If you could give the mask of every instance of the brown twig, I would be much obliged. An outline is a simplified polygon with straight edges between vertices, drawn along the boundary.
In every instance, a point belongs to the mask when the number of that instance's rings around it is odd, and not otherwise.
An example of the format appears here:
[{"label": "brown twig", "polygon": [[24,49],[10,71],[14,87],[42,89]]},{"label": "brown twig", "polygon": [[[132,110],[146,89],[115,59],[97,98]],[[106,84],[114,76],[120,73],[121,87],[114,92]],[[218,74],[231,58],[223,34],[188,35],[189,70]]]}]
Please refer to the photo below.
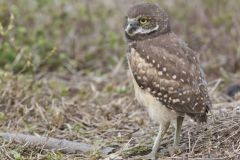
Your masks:
[{"label": "brown twig", "polygon": [[[0,133],[0,135],[4,140],[11,141],[21,144],[26,144],[32,146],[41,146],[44,148],[61,151],[61,152],[66,153],[85,153],[94,150],[94,148],[92,145],[80,142],[76,142],[70,141],[63,139],[49,138],[51,137],[36,136],[28,135],[17,133]],[[106,155],[110,153],[115,149],[111,147],[105,147],[100,150],[102,154]]]}]

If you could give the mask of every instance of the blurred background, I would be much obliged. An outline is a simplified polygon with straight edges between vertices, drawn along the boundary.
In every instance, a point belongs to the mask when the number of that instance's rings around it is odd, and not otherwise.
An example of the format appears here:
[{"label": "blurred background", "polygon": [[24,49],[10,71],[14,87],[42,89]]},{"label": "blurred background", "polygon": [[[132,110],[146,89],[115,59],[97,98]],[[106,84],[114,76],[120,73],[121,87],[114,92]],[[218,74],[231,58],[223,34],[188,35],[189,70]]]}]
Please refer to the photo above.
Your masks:
[{"label": "blurred background", "polygon": [[[124,135],[125,131],[114,133],[113,129],[117,130],[128,127],[135,129],[142,126],[151,126],[150,120],[140,116],[146,112],[139,111],[139,107],[132,102],[132,87],[127,75],[127,67],[125,55],[127,47],[124,39],[123,26],[124,17],[129,7],[143,1],[137,0],[15,0],[0,0],[0,125],[2,131],[23,132],[23,133],[49,135],[54,137],[78,140],[98,146],[105,145],[121,145],[129,140],[129,133]],[[217,89],[224,92],[229,83],[240,83],[240,0],[220,0],[216,1],[204,0],[151,0],[147,2],[157,2],[168,12],[171,19],[172,30],[179,36],[188,43],[190,47],[201,54],[201,63],[209,82],[220,78],[224,81]],[[36,150],[23,148],[19,145],[17,150],[12,144],[7,144],[5,152],[13,156],[26,156],[30,154],[45,157],[63,156],[61,154],[40,152]],[[89,155],[98,159],[98,151]],[[146,139],[142,138],[137,141],[143,143]],[[219,97],[213,102],[222,101]]]},{"label": "blurred background", "polygon": [[[16,73],[34,73],[54,71],[64,71],[73,73],[80,71],[88,73],[93,72],[106,73],[112,70],[125,55],[126,47],[124,43],[123,24],[123,19],[129,6],[141,2],[134,0],[120,0],[116,1],[106,0],[72,0],[68,1],[64,0],[41,0],[37,1],[21,0],[0,0],[0,19],[1,23],[0,46],[0,66],[3,70],[7,70]],[[199,1],[181,0],[180,1],[172,0],[166,1],[156,0],[153,2],[158,2],[170,14],[173,31],[188,43],[191,48],[201,53],[202,64],[208,75],[218,77],[226,73],[238,73],[240,65],[240,23],[239,8],[240,2],[237,0],[227,1],[229,0],[212,1],[204,0]]]}]

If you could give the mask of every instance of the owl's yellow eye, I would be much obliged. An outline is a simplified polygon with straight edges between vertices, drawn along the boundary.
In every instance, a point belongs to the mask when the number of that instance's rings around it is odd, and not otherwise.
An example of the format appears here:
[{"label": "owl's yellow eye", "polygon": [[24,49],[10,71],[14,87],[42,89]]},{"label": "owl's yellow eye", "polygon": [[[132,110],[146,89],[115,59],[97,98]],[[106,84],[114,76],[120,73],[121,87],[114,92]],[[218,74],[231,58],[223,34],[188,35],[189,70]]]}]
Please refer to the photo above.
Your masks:
[{"label": "owl's yellow eye", "polygon": [[139,19],[139,23],[142,25],[146,25],[149,21],[150,20],[146,17],[143,17]]}]

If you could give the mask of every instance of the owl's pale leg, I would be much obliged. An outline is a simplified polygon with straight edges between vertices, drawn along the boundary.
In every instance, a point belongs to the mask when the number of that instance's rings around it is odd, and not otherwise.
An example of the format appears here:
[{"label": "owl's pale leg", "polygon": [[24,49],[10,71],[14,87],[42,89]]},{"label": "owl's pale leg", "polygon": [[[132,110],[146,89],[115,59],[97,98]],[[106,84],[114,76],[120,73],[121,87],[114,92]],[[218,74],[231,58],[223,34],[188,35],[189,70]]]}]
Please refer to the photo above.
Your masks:
[{"label": "owl's pale leg", "polygon": [[179,147],[180,138],[182,125],[184,118],[185,117],[179,117],[181,116],[177,117],[175,127],[174,125],[175,129],[174,142],[173,146],[168,148],[170,156],[171,155],[173,155],[181,152],[181,151]]},{"label": "owl's pale leg", "polygon": [[180,140],[181,130],[184,118],[185,117],[179,117],[181,116],[177,117],[175,130],[174,143],[174,147],[177,147],[179,144]]},{"label": "owl's pale leg", "polygon": [[154,144],[152,150],[152,152],[147,156],[149,157],[153,160],[157,159],[156,158],[156,155],[160,145],[161,140],[164,136],[169,127],[170,123],[171,122],[164,122],[160,124],[159,131],[157,136],[154,142]]}]

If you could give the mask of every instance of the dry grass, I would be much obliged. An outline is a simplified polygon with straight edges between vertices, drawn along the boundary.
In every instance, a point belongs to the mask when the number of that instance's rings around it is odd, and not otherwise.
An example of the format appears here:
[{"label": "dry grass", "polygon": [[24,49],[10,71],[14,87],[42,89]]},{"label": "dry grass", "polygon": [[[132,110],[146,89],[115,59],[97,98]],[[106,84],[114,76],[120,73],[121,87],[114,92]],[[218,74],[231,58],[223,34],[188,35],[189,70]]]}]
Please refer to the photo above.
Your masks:
[{"label": "dry grass", "polygon": [[[63,0],[48,2],[43,1],[39,4],[25,0],[0,1],[0,21],[5,29],[9,22],[8,15],[14,14],[13,27],[4,34],[0,33],[0,124],[1,132],[22,133],[47,136],[92,144],[94,148],[91,152],[82,154],[64,154],[58,151],[45,150],[42,146],[33,147],[7,142],[1,138],[0,159],[46,159],[50,160],[67,159],[101,159],[113,157],[117,159],[141,159],[141,155],[147,154],[151,149],[153,138],[157,133],[157,126],[152,123],[144,109],[135,102],[131,83],[126,73],[125,52],[125,47],[122,31],[122,22],[127,6],[137,1],[120,0],[115,2],[108,0],[102,2],[93,0],[89,1],[81,0],[81,4],[72,0],[67,2]],[[215,87],[212,83],[209,88],[215,88],[211,95],[214,104],[213,114],[209,116],[209,123],[202,126],[193,125],[187,118],[184,124],[181,145],[182,150],[180,154],[169,157],[167,149],[172,143],[173,134],[170,129],[161,146],[160,157],[174,159],[240,159],[240,102],[231,100],[226,96],[224,91],[228,84],[233,82],[238,83],[240,78],[239,73],[239,51],[240,23],[238,5],[240,1],[235,0],[231,1],[222,0],[217,2],[203,1],[169,0],[171,1],[159,1],[163,7],[167,9],[172,18],[173,30],[191,45],[190,46],[201,53],[202,64],[210,81],[220,78],[224,81]],[[106,146],[117,148],[111,155],[101,155],[100,149]],[[89,5],[90,2],[95,2],[94,5]]]},{"label": "dry grass", "polygon": [[[38,134],[58,138],[62,138],[70,140],[76,140],[94,145],[95,150],[89,153],[80,155],[67,155],[43,149],[42,146],[32,148],[2,141],[1,152],[2,159],[8,156],[13,157],[15,152],[27,159],[47,159],[50,157],[57,159],[98,159],[106,157],[100,154],[99,149],[105,146],[110,146],[116,148],[116,153],[110,156],[122,157],[124,159],[131,157],[134,159],[149,152],[153,142],[153,138],[157,132],[157,126],[153,125],[145,111],[134,102],[132,92],[124,87],[130,87],[128,80],[124,80],[126,75],[123,71],[117,73],[122,79],[116,79],[109,75],[105,75],[98,80],[94,77],[82,77],[81,84],[77,85],[74,77],[67,80],[55,75],[50,79],[42,79],[34,81],[22,76],[18,76],[7,73],[1,73],[2,80],[1,85],[2,89],[0,93],[1,111],[1,127],[3,132],[15,132],[31,134]],[[213,113],[210,117],[208,125],[200,126],[192,124],[189,120],[185,121],[181,142],[182,148],[182,153],[173,157],[176,158],[181,157],[198,158],[218,158],[222,159],[239,157],[240,141],[240,120],[239,116],[240,110],[240,102],[234,102],[230,103],[226,102],[225,98],[214,92],[216,98]],[[163,142],[161,149],[161,156],[169,157],[169,155],[166,149],[173,143],[173,134],[171,129]]]}]

